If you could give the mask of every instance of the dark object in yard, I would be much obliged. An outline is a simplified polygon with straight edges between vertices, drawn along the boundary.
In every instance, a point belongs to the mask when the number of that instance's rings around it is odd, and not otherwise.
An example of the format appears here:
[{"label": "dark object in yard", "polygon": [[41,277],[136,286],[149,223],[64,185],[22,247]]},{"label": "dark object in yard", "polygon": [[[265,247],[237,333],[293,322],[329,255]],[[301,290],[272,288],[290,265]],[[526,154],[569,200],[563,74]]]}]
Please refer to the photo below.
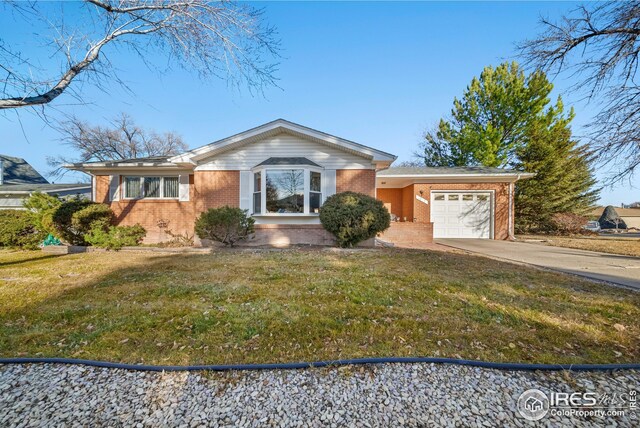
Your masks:
[{"label": "dark object in yard", "polygon": [[627,229],[627,226],[623,219],[619,216],[613,206],[608,206],[604,209],[603,213],[599,219],[599,222],[601,229]]}]

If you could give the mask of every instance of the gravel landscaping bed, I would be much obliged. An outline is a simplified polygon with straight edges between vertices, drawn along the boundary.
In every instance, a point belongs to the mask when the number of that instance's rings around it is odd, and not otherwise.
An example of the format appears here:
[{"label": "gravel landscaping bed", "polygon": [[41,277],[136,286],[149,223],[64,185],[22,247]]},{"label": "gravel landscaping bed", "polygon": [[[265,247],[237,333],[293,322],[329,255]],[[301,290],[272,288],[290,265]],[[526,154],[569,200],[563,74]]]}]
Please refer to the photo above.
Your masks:
[{"label": "gravel landscaping bed", "polygon": [[[545,391],[625,394],[640,387],[640,372],[634,371],[568,373],[556,372],[510,372],[450,365],[422,364],[397,364],[283,371],[207,372],[145,372],[50,364],[0,365],[0,427],[42,426],[135,426],[139,427],[208,426],[351,426],[355,427],[402,426],[534,426],[517,414],[516,403],[520,394],[531,387]],[[627,412],[625,416],[585,419],[547,416],[536,424],[540,426],[638,426],[637,415]]]}]

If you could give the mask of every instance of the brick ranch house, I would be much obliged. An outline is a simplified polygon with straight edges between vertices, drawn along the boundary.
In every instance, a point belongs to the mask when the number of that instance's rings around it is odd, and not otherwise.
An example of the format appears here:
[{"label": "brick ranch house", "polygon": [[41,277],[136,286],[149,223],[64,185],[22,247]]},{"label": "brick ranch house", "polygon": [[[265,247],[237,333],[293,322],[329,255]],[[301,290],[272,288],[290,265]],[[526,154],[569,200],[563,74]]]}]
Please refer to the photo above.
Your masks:
[{"label": "brick ranch house", "polygon": [[169,240],[171,234],[193,235],[195,218],[205,210],[226,205],[247,209],[256,221],[256,234],[246,245],[332,244],[334,238],[321,227],[318,212],[325,198],[338,192],[349,191],[361,192],[382,200],[392,215],[392,226],[381,238],[399,244],[425,243],[440,237],[507,239],[513,236],[513,204],[514,182],[531,175],[509,170],[480,168],[389,168],[396,157],[388,153],[284,120],[280,119],[173,157],[156,157],[65,165],[70,169],[81,171],[92,176],[92,200],[110,205],[121,225],[141,224],[147,231],[146,243],[155,243]]}]

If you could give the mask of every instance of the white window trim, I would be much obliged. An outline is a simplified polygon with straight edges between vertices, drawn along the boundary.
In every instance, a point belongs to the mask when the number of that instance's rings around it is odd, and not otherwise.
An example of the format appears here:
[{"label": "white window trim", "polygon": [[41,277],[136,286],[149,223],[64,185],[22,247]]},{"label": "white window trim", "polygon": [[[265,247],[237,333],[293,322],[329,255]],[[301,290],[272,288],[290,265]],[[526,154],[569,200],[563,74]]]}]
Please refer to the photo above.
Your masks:
[{"label": "white window trim", "polygon": [[[180,179],[178,174],[173,175],[169,175],[165,174],[163,175],[145,174],[138,174],[134,175],[121,175],[122,185],[121,184],[122,192],[122,199],[127,200],[179,200],[180,194],[179,185],[180,187]],[[137,177],[141,178],[140,183],[140,194],[143,195],[144,191],[144,177],[156,177],[160,178],[160,197],[148,197],[142,196],[137,198],[131,197],[126,197],[126,188],[125,181],[127,177]],[[164,178],[178,178],[178,196],[174,197],[164,197]]]},{"label": "white window trim", "polygon": [[[261,213],[252,212],[252,216],[257,217],[318,217],[320,213],[310,213],[310,172],[318,172],[321,174],[321,191],[316,193],[321,193],[321,206],[324,201],[325,194],[322,191],[322,185],[325,179],[324,168],[320,167],[316,167],[309,165],[263,165],[255,167],[251,170],[252,174],[250,182],[250,193],[252,198],[251,207],[253,212],[253,196],[255,192],[254,187],[255,180],[253,175],[257,172],[261,172],[261,187],[260,191],[261,201]],[[304,170],[304,205],[302,213],[267,213],[266,208],[266,174],[268,170],[291,170],[293,169],[300,169]]]}]

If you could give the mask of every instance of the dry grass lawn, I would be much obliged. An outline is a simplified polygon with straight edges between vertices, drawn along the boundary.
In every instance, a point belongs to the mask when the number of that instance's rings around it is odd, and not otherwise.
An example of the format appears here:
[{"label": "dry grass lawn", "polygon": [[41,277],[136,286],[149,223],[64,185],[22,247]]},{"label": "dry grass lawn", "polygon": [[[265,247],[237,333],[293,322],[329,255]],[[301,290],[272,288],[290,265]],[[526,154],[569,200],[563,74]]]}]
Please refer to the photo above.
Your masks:
[{"label": "dry grass lawn", "polygon": [[640,293],[587,282],[577,278],[468,255],[442,252],[391,249],[349,250],[265,250],[219,251],[213,254],[178,254],[135,252],[115,252],[54,256],[36,252],[0,251],[0,357],[37,356],[86,358],[134,363],[189,364],[288,362],[372,356],[437,356],[499,361],[551,363],[604,363],[640,361]]},{"label": "dry grass lawn", "polygon": [[530,239],[543,240],[545,245],[549,245],[577,249],[602,252],[614,254],[627,255],[640,257],[640,238],[610,238],[590,237],[591,236],[580,237],[545,236],[528,235],[526,236],[518,236],[518,239]]}]

